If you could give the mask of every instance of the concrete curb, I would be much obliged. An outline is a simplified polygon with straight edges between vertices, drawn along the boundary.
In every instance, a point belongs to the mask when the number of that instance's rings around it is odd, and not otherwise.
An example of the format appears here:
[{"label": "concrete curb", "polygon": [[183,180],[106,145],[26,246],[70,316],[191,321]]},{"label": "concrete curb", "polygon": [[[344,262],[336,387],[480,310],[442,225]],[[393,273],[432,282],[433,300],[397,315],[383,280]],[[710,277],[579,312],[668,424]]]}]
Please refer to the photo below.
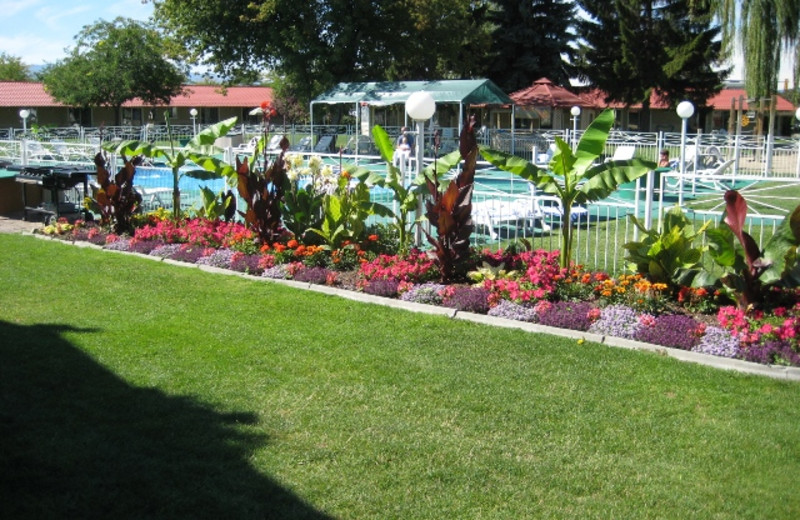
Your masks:
[{"label": "concrete curb", "polygon": [[378,305],[414,312],[447,317],[451,319],[469,321],[478,324],[522,330],[527,332],[547,334],[582,341],[588,341],[612,347],[648,352],[673,358],[680,361],[689,362],[720,369],[790,381],[800,381],[800,367],[790,367],[774,365],[766,365],[735,359],[725,358],[626,339],[572,330],[460,311],[455,309],[376,296],[360,292],[328,286],[288,280],[258,277],[235,271],[209,266],[193,264],[142,254],[108,250],[89,242],[67,241],[44,235],[29,233],[22,233],[39,238],[81,247],[93,248],[101,251],[114,252],[132,255],[184,268],[195,268],[210,273],[241,277],[250,280],[277,284],[343,298],[363,303]]}]

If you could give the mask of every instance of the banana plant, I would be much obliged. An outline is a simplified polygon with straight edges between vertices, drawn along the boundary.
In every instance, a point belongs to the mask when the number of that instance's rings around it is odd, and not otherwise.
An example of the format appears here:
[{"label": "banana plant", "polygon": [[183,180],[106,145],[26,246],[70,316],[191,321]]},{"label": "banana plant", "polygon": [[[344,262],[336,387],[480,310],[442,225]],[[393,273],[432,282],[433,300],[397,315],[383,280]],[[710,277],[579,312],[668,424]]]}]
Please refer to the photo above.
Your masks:
[{"label": "banana plant", "polygon": [[[168,110],[165,115],[169,144],[168,148],[155,146],[151,143],[134,140],[124,141],[115,146],[112,142],[103,148],[119,155],[139,155],[150,158],[164,160],[171,169],[173,178],[173,216],[176,220],[180,218],[181,214],[179,181],[184,176],[204,180],[216,179],[226,177],[231,185],[235,185],[238,177],[235,168],[231,165],[219,159],[201,151],[203,146],[213,146],[217,139],[224,136],[235,126],[237,118],[233,117],[206,128],[193,137],[187,144],[180,148],[176,148],[172,137]],[[201,168],[184,172],[180,170],[190,161]]]},{"label": "banana plant", "polygon": [[376,125],[372,129],[373,139],[380,154],[387,164],[387,170],[386,177],[377,179],[376,183],[381,187],[390,189],[393,193],[393,199],[397,204],[397,211],[392,211],[393,224],[398,236],[398,246],[400,254],[406,254],[409,250],[414,222],[409,216],[417,209],[419,192],[417,189],[419,185],[413,183],[406,187],[401,171],[393,163],[392,158],[394,151],[392,142],[387,133],[382,127]]},{"label": "banana plant", "polygon": [[[539,189],[560,199],[563,209],[562,222],[569,222],[573,205],[598,201],[607,197],[617,189],[620,185],[637,179],[656,167],[656,163],[635,158],[630,160],[597,161],[602,154],[615,118],[614,110],[608,109],[600,113],[585,131],[574,152],[568,143],[556,136],[556,151],[547,168],[541,168],[522,158],[500,151],[481,146],[480,153],[488,162],[501,169],[512,173],[531,182]],[[573,228],[569,224],[560,227],[561,235],[560,266],[566,267],[570,265],[573,240]]]}]

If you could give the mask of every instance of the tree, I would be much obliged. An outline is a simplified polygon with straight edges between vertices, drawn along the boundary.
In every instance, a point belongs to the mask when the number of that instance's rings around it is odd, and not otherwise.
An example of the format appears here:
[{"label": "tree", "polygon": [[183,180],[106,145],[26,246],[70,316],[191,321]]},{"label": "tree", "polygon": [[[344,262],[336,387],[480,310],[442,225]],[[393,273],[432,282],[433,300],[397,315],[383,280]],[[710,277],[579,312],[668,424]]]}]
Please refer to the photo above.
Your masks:
[{"label": "tree", "polygon": [[611,3],[601,0],[576,0],[578,4],[590,17],[578,23],[578,35],[582,40],[579,51],[578,70],[581,77],[607,93],[607,101],[619,101],[629,104],[641,103],[640,129],[649,130],[649,113],[651,94],[655,91],[673,105],[683,99],[689,99],[702,108],[706,100],[720,89],[727,70],[715,69],[721,58],[721,45],[718,39],[719,27],[712,25],[712,11],[701,2],[686,0],[615,0]]},{"label": "tree", "polygon": [[263,69],[270,69],[283,78],[281,95],[292,94],[304,103],[338,82],[353,81],[411,79],[437,79],[445,77],[472,75],[482,71],[475,57],[490,44],[481,19],[485,3],[468,0],[416,0],[392,1],[370,0],[318,0],[310,2],[283,0],[232,2],[225,0],[165,0],[155,5],[156,19],[179,48],[185,49],[184,58],[207,66],[230,83],[254,81]]},{"label": "tree", "polygon": [[186,76],[177,66],[166,58],[166,48],[163,39],[155,29],[131,19],[117,18],[112,22],[100,21],[92,25],[85,26],[75,38],[77,43],[68,56],[45,69],[42,74],[42,80],[48,92],[58,101],[71,106],[86,108],[93,106],[110,106],[116,108],[117,118],[121,117],[118,109],[127,101],[138,98],[149,104],[169,103],[170,99],[180,93]]},{"label": "tree", "polygon": [[28,68],[19,57],[12,56],[4,52],[0,52],[0,81],[31,81],[32,78]]},{"label": "tree", "polygon": [[572,74],[569,65],[563,58],[574,54],[569,42],[573,39],[572,28],[576,10],[570,0],[501,0],[495,2],[488,16],[489,21],[494,24],[490,50],[491,64],[488,69],[488,77],[509,93],[530,86],[537,78],[546,77],[558,84],[567,84]]},{"label": "tree", "polygon": [[782,51],[791,51],[794,47],[795,59],[795,85],[800,75],[800,2],[796,0],[708,0],[704,3],[711,4],[721,21],[725,51],[730,52],[737,43],[744,54],[744,76],[746,88],[749,96],[759,99],[770,96],[776,92],[780,68]]}]

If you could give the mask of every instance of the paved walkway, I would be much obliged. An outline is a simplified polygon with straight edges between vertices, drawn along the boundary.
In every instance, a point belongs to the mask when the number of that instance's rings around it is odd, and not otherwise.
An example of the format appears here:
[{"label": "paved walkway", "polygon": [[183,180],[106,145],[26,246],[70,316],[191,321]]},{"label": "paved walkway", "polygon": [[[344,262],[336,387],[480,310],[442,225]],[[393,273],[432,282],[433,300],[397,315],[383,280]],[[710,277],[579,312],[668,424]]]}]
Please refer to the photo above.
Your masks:
[{"label": "paved walkway", "polygon": [[0,233],[14,233],[31,232],[35,229],[43,227],[43,222],[27,221],[23,220],[23,213],[19,211],[19,213],[0,215]]}]

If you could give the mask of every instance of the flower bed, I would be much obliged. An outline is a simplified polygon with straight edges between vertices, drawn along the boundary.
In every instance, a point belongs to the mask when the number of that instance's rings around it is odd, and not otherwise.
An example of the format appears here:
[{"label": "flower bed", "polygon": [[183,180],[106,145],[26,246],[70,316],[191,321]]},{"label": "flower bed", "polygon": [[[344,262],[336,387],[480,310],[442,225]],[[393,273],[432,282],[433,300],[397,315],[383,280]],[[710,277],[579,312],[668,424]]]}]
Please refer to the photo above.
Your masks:
[{"label": "flower bed", "polygon": [[767,312],[720,304],[720,295],[704,289],[683,288],[671,294],[665,284],[651,283],[640,275],[610,276],[606,273],[585,271],[578,266],[567,269],[558,267],[559,251],[474,251],[472,282],[446,285],[437,282],[439,274],[434,257],[425,251],[412,250],[406,256],[379,254],[374,246],[381,238],[370,234],[363,244],[347,243],[337,250],[302,244],[293,239],[257,246],[252,234],[241,225],[198,219],[179,221],[163,220],[151,222],[137,229],[133,237],[119,237],[91,223],[62,221],[43,229],[43,233],[64,239],[93,242],[111,250],[127,251],[247,273],[253,275],[337,286],[380,296],[454,308],[458,310],[629,339],[728,358],[736,358],[766,364],[800,366],[800,305],[797,292],[782,291],[773,301],[788,301],[789,305],[777,306]]}]

